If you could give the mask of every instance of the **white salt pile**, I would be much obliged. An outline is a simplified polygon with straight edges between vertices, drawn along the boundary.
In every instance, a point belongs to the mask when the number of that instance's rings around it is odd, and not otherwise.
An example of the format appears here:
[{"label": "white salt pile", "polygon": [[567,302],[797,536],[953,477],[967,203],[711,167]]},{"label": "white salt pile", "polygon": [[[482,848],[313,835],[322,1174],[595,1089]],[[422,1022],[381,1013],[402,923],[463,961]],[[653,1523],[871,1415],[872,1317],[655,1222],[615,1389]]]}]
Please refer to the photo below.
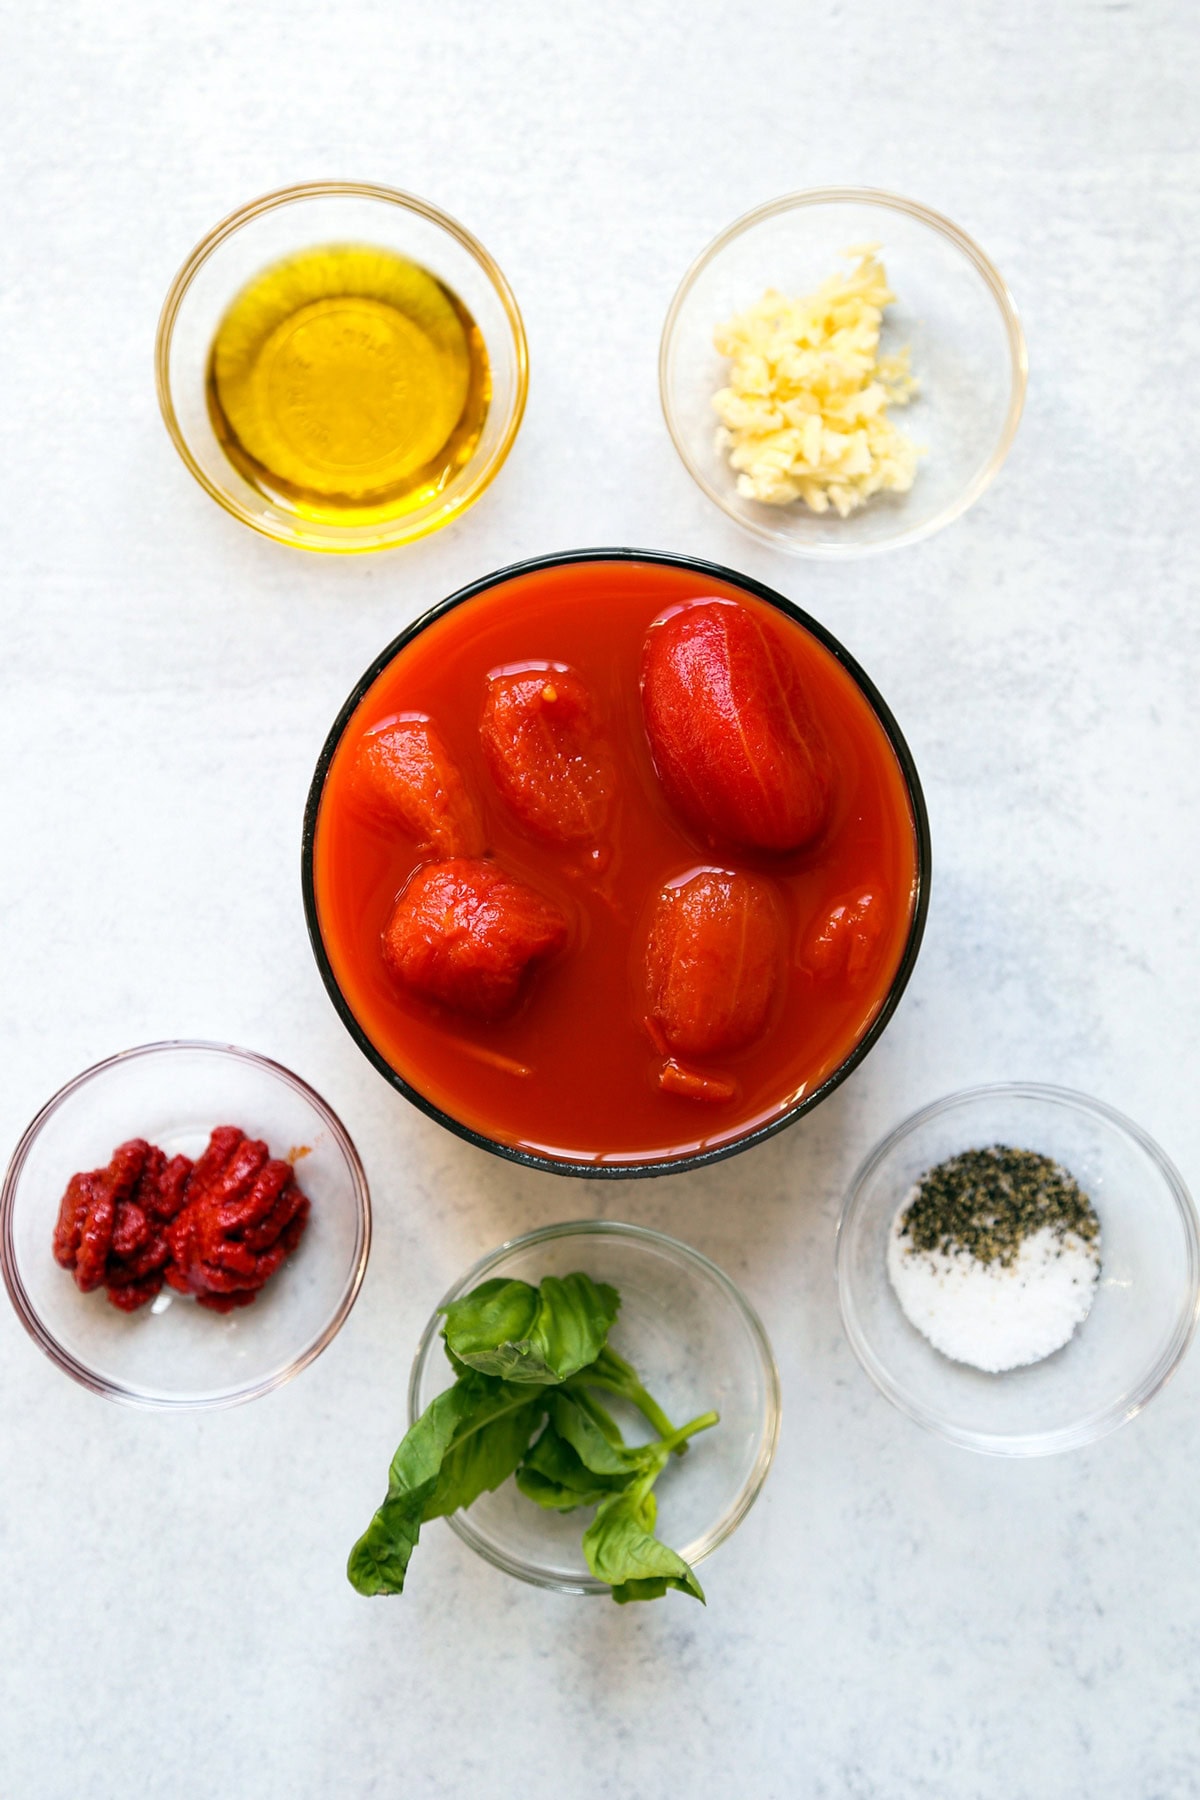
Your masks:
[{"label": "white salt pile", "polygon": [[888,1275],[905,1316],[943,1355],[995,1374],[1035,1362],[1064,1346],[1088,1313],[1095,1295],[1100,1266],[1100,1226],[1090,1201],[1067,1172],[1039,1153],[997,1146],[962,1153],[926,1173],[901,1203],[892,1224],[887,1249]]}]

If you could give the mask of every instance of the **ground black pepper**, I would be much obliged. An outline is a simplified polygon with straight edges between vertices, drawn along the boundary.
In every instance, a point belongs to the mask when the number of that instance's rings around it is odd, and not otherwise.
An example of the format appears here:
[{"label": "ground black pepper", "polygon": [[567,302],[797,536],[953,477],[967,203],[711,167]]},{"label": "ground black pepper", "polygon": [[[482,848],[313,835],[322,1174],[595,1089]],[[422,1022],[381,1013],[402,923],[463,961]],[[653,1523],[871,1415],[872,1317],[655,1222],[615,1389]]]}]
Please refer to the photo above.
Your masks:
[{"label": "ground black pepper", "polygon": [[1048,1226],[1062,1238],[1069,1232],[1087,1244],[1099,1237],[1100,1223],[1090,1200],[1067,1170],[1040,1153],[998,1144],[959,1153],[926,1172],[918,1181],[916,1194],[900,1223],[915,1250],[952,1255],[963,1250],[982,1262],[998,1262],[1007,1268],[1016,1260],[1022,1241]]}]

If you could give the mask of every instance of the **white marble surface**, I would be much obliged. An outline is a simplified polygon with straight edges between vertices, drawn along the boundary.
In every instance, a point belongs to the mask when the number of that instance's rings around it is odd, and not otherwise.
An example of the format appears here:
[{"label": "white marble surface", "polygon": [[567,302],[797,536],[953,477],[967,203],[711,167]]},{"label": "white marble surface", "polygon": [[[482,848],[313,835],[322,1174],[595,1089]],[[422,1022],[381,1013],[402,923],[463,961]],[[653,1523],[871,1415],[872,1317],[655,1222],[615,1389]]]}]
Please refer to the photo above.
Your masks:
[{"label": "white marble surface", "polygon": [[[415,7],[407,0],[26,6],[8,0],[0,94],[6,180],[0,278],[3,480],[3,1147],[64,1078],[115,1048],[173,1033],[239,1040],[292,1063],[340,1109],[370,1168],[378,1237],[361,1302],[334,1347],[292,1387],[231,1414],[159,1418],[104,1405],[57,1374],[5,1309],[0,1319],[0,1792],[9,1800],[523,1796],[695,1795],[696,1800],[1184,1800],[1200,1791],[1200,1356],[1135,1424],[1084,1454],[1011,1467],[941,1446],[890,1409],[858,1370],[840,1333],[830,1261],[842,1186],[866,1146],[914,1105],[973,1080],[1026,1076],[1084,1087],[1133,1113],[1199,1183],[1197,870],[1200,812],[1195,524],[1198,41],[1189,0],[799,3],[750,13],[704,0]],[[900,1013],[868,1064],[814,1116],[751,1155],[665,1183],[589,1184],[518,1172],[465,1146],[405,1106],[362,1060],[330,1008],[305,943],[297,874],[300,811],[319,742],[354,677],[406,620],[464,580],[523,554],[612,541],[707,554],[773,582],[829,623],[879,681],[915,750],[931,808],[937,874],[924,952]],[[343,1555],[376,1500],[419,1327],[447,1282],[490,1244],[537,1223],[590,1212],[629,1216],[686,1236],[741,1280],[772,1332],[785,1385],[785,1435],[762,1502],[705,1571],[707,1613],[679,1598],[639,1611],[542,1595],[478,1563],[445,1528],[430,1528],[404,1600],[367,1604],[344,1583]],[[484,236],[519,293],[532,342],[532,402],[511,463],[477,508],[449,532],[390,558],[307,559],[256,539],[217,511],[177,462],[156,413],[149,356],[161,294],[192,242],[238,202],[291,179],[347,173],[427,193]],[[656,406],[657,331],[678,275],[717,228],[771,193],[834,179],[892,186],[948,211],[994,254],[1023,309],[1033,369],[1027,415],[1007,470],[966,520],[917,549],[843,570],[780,560],[709,509],[674,458]]]}]

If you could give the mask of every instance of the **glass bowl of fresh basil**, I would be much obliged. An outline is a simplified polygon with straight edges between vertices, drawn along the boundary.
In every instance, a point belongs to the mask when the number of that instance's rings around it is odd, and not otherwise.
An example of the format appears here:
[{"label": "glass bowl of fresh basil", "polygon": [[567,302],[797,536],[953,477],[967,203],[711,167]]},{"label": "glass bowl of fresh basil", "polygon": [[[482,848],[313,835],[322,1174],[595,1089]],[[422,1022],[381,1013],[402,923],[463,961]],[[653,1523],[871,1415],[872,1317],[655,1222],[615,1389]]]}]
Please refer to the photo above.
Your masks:
[{"label": "glass bowl of fresh basil", "polygon": [[[774,1457],[780,1422],[779,1376],[763,1325],[735,1284],[703,1254],[657,1231],[627,1223],[584,1220],[542,1228],[504,1244],[477,1263],[447,1294],[426,1327],[416,1356],[409,1389],[410,1443],[433,1402],[474,1376],[448,1352],[455,1345],[487,1381],[504,1376],[516,1395],[529,1393],[529,1425],[516,1474],[447,1516],[456,1534],[492,1564],[532,1584],[570,1594],[610,1594],[618,1600],[657,1598],[666,1585],[703,1596],[691,1571],[733,1532],[756,1500]],[[540,1344],[560,1371],[591,1359],[564,1379],[541,1369]],[[530,1316],[499,1327],[499,1311],[527,1304]],[[385,1584],[355,1583],[368,1592],[391,1591]],[[672,1556],[687,1567],[670,1575]]]}]

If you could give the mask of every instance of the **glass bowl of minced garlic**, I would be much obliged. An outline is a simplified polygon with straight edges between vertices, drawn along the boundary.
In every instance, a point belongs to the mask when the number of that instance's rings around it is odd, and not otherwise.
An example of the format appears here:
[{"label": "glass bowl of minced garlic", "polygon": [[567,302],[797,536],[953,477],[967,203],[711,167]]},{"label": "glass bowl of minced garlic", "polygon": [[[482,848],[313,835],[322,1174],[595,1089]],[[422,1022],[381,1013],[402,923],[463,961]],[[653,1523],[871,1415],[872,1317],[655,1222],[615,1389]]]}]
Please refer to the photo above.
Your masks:
[{"label": "glass bowl of minced garlic", "polygon": [[843,1324],[858,1359],[882,1393],[911,1418],[959,1446],[997,1455],[1028,1456],[1085,1446],[1133,1418],[1170,1378],[1192,1341],[1200,1306],[1200,1222],[1187,1188],[1171,1161],[1140,1127],[1100,1101],[1055,1086],[1009,1083],[967,1090],[935,1102],[902,1123],[873,1150],[850,1184],[838,1230],[836,1265]]},{"label": "glass bowl of minced garlic", "polygon": [[915,202],[871,188],[830,188],[787,194],[738,219],[705,249],[683,279],[666,317],[660,351],[660,390],[667,427],[686,468],[709,498],[758,538],[792,554],[833,559],[865,555],[924,538],[958,517],[985,489],[1004,461],[1020,420],[1028,372],[1024,335],[1011,295],[988,256],[951,221]]}]

